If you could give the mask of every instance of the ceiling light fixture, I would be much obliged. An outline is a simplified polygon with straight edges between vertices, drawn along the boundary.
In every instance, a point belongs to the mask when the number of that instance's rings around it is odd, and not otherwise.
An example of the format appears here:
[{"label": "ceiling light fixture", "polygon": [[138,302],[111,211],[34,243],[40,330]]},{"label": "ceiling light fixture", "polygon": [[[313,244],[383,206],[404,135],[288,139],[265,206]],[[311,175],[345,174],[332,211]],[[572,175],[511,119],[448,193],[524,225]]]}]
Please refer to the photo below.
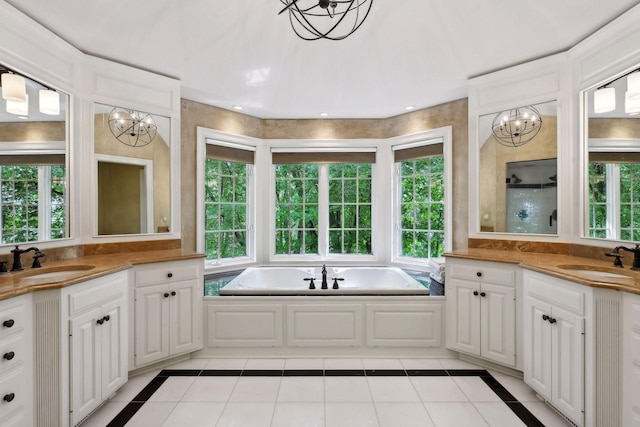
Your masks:
[{"label": "ceiling light fixture", "polygon": [[615,110],[616,106],[616,95],[615,88],[611,87],[601,87],[594,92],[594,113],[598,113],[597,114],[610,112]]},{"label": "ceiling light fixture", "polygon": [[28,102],[29,96],[25,94],[26,100],[24,101],[16,101],[6,100],[6,112],[13,114],[20,116],[29,116],[29,106]]},{"label": "ceiling light fixture", "polygon": [[627,76],[627,88],[629,99],[633,101],[640,100],[640,70],[636,70]]},{"label": "ceiling light fixture", "polygon": [[627,85],[627,90],[624,97],[625,103],[625,113],[629,114],[640,111],[638,105],[640,102],[640,69],[633,69],[606,83],[596,89],[594,93],[593,105],[594,113],[605,113],[615,111],[616,107],[616,89],[608,86],[621,79],[626,77]]},{"label": "ceiling light fixture", "polygon": [[14,73],[6,72],[1,75],[2,97],[5,101],[20,102],[26,102],[26,81],[24,77]]},{"label": "ceiling light fixture", "polygon": [[341,40],[347,37],[358,29],[368,16],[373,0],[280,0],[285,6],[278,14],[288,11],[291,25],[297,36],[304,40],[316,40],[320,39]]},{"label": "ceiling light fixture", "polygon": [[492,132],[497,141],[504,146],[513,147],[517,147],[525,144],[531,141],[539,132],[542,126],[542,120],[540,114],[537,109],[532,106],[527,106],[505,111],[497,114],[492,123]]},{"label": "ceiling light fixture", "polygon": [[[40,90],[38,94],[39,104],[39,111],[44,114],[53,115],[60,115],[60,94],[56,91],[42,84],[20,74],[0,64],[0,81],[2,88],[2,96],[7,102],[7,111],[17,115],[25,114],[22,111],[28,111],[28,105],[17,105],[28,103],[27,85],[30,93],[35,85],[45,88]],[[12,111],[21,111],[20,113]]]},{"label": "ceiling light fixture", "polygon": [[125,145],[132,147],[142,147],[147,145],[153,141],[157,134],[157,127],[151,115],[147,113],[115,107],[110,113],[108,119],[109,129],[117,140]]},{"label": "ceiling light fixture", "polygon": [[625,94],[625,113],[628,114],[634,114],[640,113],[640,98],[634,99],[631,97],[631,93],[632,92],[628,91]]},{"label": "ceiling light fixture", "polygon": [[51,115],[60,115],[60,97],[59,93],[53,90],[49,89],[43,89],[39,91],[39,111],[44,114]]}]

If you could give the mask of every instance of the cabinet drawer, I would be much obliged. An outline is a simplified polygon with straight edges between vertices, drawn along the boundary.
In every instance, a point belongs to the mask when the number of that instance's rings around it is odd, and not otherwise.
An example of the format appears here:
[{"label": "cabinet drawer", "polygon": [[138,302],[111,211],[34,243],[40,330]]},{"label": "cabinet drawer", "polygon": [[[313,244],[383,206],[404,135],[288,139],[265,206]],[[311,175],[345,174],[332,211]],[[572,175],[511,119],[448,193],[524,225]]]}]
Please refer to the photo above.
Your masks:
[{"label": "cabinet drawer", "polygon": [[82,288],[69,294],[69,316],[73,316],[83,311],[120,297],[125,294],[125,289],[124,284],[126,281],[124,274],[117,274],[108,278],[95,279],[94,281],[89,282]]},{"label": "cabinet drawer", "polygon": [[23,334],[20,334],[0,340],[0,372],[5,371],[24,362],[26,356],[25,343],[25,338]]},{"label": "cabinet drawer", "polygon": [[558,306],[575,314],[583,316],[585,309],[585,302],[586,296],[581,285],[577,285],[534,272],[529,271],[525,271],[524,282],[526,295],[549,303],[553,305]]},{"label": "cabinet drawer", "polygon": [[157,264],[152,267],[141,267],[135,271],[135,279],[136,287],[148,286],[160,283],[174,282],[199,278],[199,269],[198,265],[191,263],[166,263],[164,264]]},{"label": "cabinet drawer", "polygon": [[25,309],[24,305],[20,304],[15,306],[0,310],[0,338],[21,332],[25,329]]},{"label": "cabinet drawer", "polygon": [[0,419],[11,413],[24,407],[28,397],[26,391],[27,389],[25,373],[23,368],[17,368],[0,376]]},{"label": "cabinet drawer", "polygon": [[502,266],[495,264],[476,262],[451,262],[447,261],[447,273],[450,277],[470,281],[491,283],[515,286],[515,269],[508,266]]}]

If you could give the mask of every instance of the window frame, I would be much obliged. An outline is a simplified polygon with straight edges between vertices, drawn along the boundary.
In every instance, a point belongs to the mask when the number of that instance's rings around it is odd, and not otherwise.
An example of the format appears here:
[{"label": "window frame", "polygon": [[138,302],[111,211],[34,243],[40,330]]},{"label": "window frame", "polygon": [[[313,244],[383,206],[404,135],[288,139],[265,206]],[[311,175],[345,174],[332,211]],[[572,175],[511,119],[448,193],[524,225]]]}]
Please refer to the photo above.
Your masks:
[{"label": "window frame", "polygon": [[[452,229],[452,196],[453,192],[452,185],[452,125],[427,131],[390,139],[392,152],[400,150],[435,144],[443,144],[444,172],[444,252],[452,251],[453,242]],[[401,212],[402,190],[401,175],[398,170],[398,163],[394,162],[392,153],[391,160],[391,166],[393,170],[391,230],[391,239],[392,245],[391,262],[410,268],[427,268],[429,258],[416,258],[402,255],[402,229],[401,224],[402,216]]]},{"label": "window frame", "polygon": [[[196,250],[205,254],[205,209],[204,186],[206,151],[207,144],[256,152],[258,147],[258,139],[237,135],[202,127],[197,127],[196,192]],[[205,259],[204,264],[205,272],[231,268],[256,262],[256,179],[258,167],[257,157],[247,174],[246,205],[246,256],[213,260]]]}]

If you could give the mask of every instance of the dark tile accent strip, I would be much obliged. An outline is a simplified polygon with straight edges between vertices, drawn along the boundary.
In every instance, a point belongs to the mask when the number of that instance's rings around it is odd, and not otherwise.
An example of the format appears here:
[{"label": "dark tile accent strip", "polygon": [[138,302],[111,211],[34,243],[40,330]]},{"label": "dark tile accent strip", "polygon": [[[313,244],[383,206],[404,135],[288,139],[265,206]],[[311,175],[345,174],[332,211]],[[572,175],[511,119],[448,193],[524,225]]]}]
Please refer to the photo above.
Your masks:
[{"label": "dark tile accent strip", "polygon": [[527,425],[527,427],[545,427],[543,423],[538,420],[523,404],[519,402],[505,402],[508,407],[519,417],[521,421]]},{"label": "dark tile accent strip", "polygon": [[454,369],[452,370],[446,370],[448,371],[450,376],[476,376],[483,377],[490,376],[490,374],[485,370],[481,369],[477,370],[473,369]]},{"label": "dark tile accent strip", "polygon": [[283,374],[283,370],[243,370],[241,374],[241,376],[282,376]]},{"label": "dark tile accent strip", "polygon": [[449,373],[445,370],[408,370],[406,371],[409,376],[449,376]]},{"label": "dark tile accent strip", "polygon": [[325,370],[325,376],[364,376],[366,371],[362,370]]},{"label": "dark tile accent strip", "polygon": [[242,370],[205,370],[201,371],[200,376],[241,376]]},{"label": "dark tile accent strip", "polygon": [[163,370],[157,375],[166,377],[171,376],[199,376],[202,370],[175,369],[177,370],[166,369],[168,370]]},{"label": "dark tile accent strip", "polygon": [[168,376],[162,376],[158,375],[151,380],[147,386],[135,396],[132,402],[145,402],[161,387],[163,383],[167,380]]},{"label": "dark tile accent strip", "polygon": [[365,370],[365,375],[368,376],[407,376],[407,374],[405,370],[397,370],[385,369],[377,370],[373,369],[375,370]]},{"label": "dark tile accent strip", "polygon": [[117,416],[112,419],[106,427],[124,427],[127,423],[143,405],[145,402],[130,402],[124,409],[119,412]]},{"label": "dark tile accent strip", "polygon": [[517,399],[501,384],[492,376],[484,377],[480,378],[505,402],[517,402]]},{"label": "dark tile accent strip", "polygon": [[324,371],[320,369],[318,370],[284,370],[283,372],[283,376],[324,376]]}]

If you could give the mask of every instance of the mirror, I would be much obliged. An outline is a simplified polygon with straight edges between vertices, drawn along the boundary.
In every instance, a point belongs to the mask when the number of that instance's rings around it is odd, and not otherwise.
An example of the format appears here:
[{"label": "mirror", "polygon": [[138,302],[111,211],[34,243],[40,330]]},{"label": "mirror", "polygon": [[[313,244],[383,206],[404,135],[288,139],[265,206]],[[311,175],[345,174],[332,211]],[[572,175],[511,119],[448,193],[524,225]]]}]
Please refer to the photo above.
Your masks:
[{"label": "mirror", "polygon": [[[586,237],[640,242],[640,95],[637,100],[628,99],[628,90],[627,79],[630,72],[625,72],[599,86],[584,92],[585,131],[587,154],[587,167],[585,172],[587,196],[585,204],[587,222],[585,232]],[[637,67],[629,71],[636,71]],[[597,103],[594,98],[598,96]]]},{"label": "mirror", "polygon": [[67,171],[67,153],[69,128],[68,117],[69,95],[20,74],[4,65],[0,65],[2,95],[0,102],[0,244],[18,244],[69,238],[69,207]]},{"label": "mirror", "polygon": [[95,204],[95,235],[114,235],[165,233],[170,232],[171,215],[170,119],[166,117],[109,105],[95,104],[94,150],[96,199]]},{"label": "mirror", "polygon": [[[480,232],[487,232],[541,234],[557,234],[557,103],[553,101],[480,116],[478,120],[479,162],[479,208]],[[500,137],[501,143],[494,134],[493,128]]]}]

